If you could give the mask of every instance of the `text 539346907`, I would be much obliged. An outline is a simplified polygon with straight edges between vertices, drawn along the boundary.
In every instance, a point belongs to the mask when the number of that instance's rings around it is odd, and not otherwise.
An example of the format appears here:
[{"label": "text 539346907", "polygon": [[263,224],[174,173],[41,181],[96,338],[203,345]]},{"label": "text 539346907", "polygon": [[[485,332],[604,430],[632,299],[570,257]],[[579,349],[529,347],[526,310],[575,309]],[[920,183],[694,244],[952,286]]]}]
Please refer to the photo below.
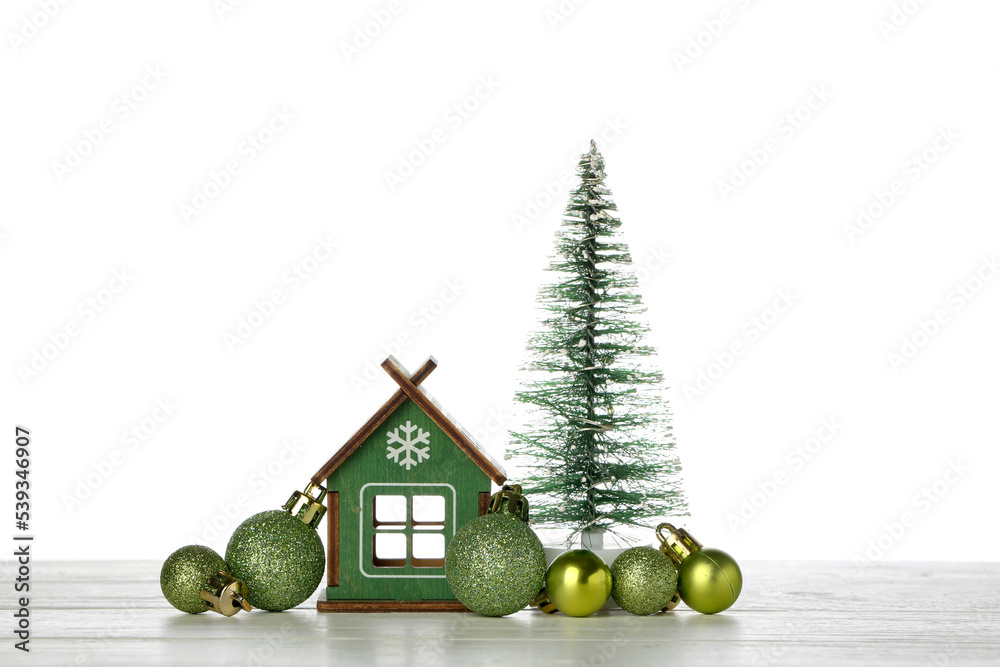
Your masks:
[{"label": "text 539346907", "polygon": [[14,648],[29,652],[30,627],[29,604],[31,547],[32,536],[28,534],[31,519],[30,490],[30,456],[31,434],[29,429],[16,425],[15,432],[15,518],[14,553],[16,570],[13,584],[17,600],[17,608],[14,614],[15,625],[13,630],[15,638]]}]

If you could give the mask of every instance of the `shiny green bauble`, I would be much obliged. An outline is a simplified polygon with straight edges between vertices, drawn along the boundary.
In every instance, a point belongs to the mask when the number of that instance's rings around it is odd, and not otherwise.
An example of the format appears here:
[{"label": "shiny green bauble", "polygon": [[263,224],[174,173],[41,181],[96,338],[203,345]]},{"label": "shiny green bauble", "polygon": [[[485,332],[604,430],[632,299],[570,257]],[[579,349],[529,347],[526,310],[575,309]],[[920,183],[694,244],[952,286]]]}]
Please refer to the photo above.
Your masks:
[{"label": "shiny green bauble", "polygon": [[688,555],[681,563],[678,569],[678,592],[683,600],[691,609],[706,614],[718,613],[727,609],[733,605],[739,596],[742,588],[742,573],[736,561],[726,552],[712,548],[703,548]]},{"label": "shiny green bauble", "polygon": [[649,615],[665,608],[677,590],[677,571],[670,558],[660,551],[648,546],[641,546],[626,550],[617,557],[610,568],[613,580],[612,597],[623,610],[636,615]]},{"label": "shiny green bauble", "polygon": [[447,581],[456,599],[471,610],[486,616],[504,616],[521,610],[534,600],[544,583],[546,560],[541,542],[525,521],[509,512],[481,515],[465,524],[453,537],[446,550],[445,564]]},{"label": "shiny green bauble", "polygon": [[172,553],[163,564],[160,575],[160,585],[164,596],[171,605],[181,611],[192,614],[196,614],[206,611],[207,607],[200,594],[209,577],[227,569],[226,564],[221,556],[208,547],[197,545],[189,545],[181,548]]},{"label": "shiny green bauble", "polygon": [[247,599],[252,606],[269,611],[281,611],[299,605],[314,593],[322,579],[325,568],[325,555],[322,543],[315,529],[283,510],[273,510],[256,514],[245,521],[236,529],[229,542],[226,552],[226,561],[230,567],[229,571],[234,577],[243,581],[249,589]]},{"label": "shiny green bauble", "polygon": [[592,551],[585,549],[577,549],[562,553],[550,565],[545,577],[545,586],[547,597],[558,610],[568,615],[578,617],[588,616],[601,609],[611,595],[612,587],[612,575],[610,569],[601,557]]}]

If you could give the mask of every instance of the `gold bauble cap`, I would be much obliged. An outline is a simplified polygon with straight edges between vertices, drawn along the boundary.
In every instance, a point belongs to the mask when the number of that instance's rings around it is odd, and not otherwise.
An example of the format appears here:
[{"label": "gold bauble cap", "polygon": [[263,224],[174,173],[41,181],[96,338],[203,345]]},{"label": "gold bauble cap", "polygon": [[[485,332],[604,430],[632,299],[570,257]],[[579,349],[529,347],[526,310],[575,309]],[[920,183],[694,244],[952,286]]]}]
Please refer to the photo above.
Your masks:
[{"label": "gold bauble cap", "polygon": [[295,491],[282,508],[312,528],[317,528],[326,512],[323,502],[327,494],[327,489],[310,481],[303,491]]},{"label": "gold bauble cap", "polygon": [[501,513],[505,511],[517,516],[526,522],[529,520],[528,500],[521,494],[522,488],[520,484],[504,485],[501,490],[491,496],[490,502],[488,507],[487,514]]},{"label": "gold bauble cap", "polygon": [[228,572],[220,571],[208,577],[200,594],[205,604],[206,609],[228,617],[235,615],[241,610],[251,611],[252,607],[245,599],[248,593],[247,585],[242,581],[233,577]]},{"label": "gold bauble cap", "polygon": [[[683,528],[677,528],[669,523],[660,523],[656,529],[656,534],[660,542],[660,550],[672,560],[675,566],[680,566],[681,562],[691,554],[701,549],[703,545]],[[665,536],[664,530],[668,531]]]}]

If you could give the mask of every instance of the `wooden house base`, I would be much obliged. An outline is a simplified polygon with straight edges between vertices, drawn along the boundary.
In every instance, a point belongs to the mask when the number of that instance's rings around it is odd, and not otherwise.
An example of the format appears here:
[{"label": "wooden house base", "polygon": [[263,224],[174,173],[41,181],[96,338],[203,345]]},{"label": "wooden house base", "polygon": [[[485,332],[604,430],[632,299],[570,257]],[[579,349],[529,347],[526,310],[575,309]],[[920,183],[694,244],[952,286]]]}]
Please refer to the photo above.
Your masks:
[{"label": "wooden house base", "polygon": [[382,600],[328,600],[322,599],[317,602],[317,611],[328,613],[376,613],[399,612],[470,612],[469,609],[456,600],[434,600],[412,601]]}]

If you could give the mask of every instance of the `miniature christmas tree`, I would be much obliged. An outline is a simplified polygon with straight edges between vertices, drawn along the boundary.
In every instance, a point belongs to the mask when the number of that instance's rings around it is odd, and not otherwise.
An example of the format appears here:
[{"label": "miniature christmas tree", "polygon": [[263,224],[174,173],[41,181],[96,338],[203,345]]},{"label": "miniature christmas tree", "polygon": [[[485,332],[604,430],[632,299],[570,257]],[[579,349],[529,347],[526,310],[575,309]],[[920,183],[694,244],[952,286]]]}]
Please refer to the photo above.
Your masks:
[{"label": "miniature christmas tree", "polygon": [[529,470],[522,478],[525,494],[532,494],[533,518],[538,524],[568,528],[589,538],[624,525],[647,526],[659,516],[684,514],[687,506],[676,476],[681,467],[674,454],[669,411],[662,397],[662,376],[649,366],[654,349],[644,342],[649,329],[639,318],[644,311],[627,246],[617,235],[621,222],[608,212],[617,210],[605,185],[604,160],[592,140],[590,152],[582,156],[578,166],[582,184],[572,192],[557,239],[556,257],[548,268],[556,277],[539,291],[538,304],[548,313],[539,331],[532,336],[528,346],[531,356],[524,369],[528,377],[515,399],[527,408],[525,428],[512,433],[511,455]]}]

